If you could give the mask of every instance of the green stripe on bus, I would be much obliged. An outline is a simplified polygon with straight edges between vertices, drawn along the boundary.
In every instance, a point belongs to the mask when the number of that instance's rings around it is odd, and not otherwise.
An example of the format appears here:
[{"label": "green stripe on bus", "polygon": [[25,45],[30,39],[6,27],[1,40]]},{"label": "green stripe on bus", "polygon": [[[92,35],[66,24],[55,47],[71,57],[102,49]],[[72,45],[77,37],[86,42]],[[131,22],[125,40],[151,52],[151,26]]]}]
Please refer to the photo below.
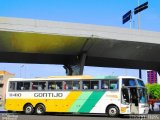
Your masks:
[{"label": "green stripe on bus", "polygon": [[79,110],[78,112],[83,113],[89,113],[96,104],[104,94],[106,92],[104,91],[94,91],[83,105]]},{"label": "green stripe on bus", "polygon": [[81,93],[81,94],[72,106],[69,111],[70,112],[78,112],[79,110],[83,105],[92,93],[92,91],[85,91]]}]

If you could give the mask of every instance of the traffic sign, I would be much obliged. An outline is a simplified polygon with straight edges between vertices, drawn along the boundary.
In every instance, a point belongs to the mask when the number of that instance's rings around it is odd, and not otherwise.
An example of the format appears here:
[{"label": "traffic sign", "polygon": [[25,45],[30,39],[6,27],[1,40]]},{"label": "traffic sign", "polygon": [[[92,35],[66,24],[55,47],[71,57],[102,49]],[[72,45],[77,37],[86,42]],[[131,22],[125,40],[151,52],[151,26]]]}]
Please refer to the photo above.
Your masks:
[{"label": "traffic sign", "polygon": [[132,17],[132,13],[131,10],[129,11],[124,15],[123,16],[122,20],[123,24],[124,24],[129,21]]},{"label": "traffic sign", "polygon": [[136,14],[148,8],[148,2],[147,2],[143,3],[143,4],[139,6],[134,9],[134,14]]}]

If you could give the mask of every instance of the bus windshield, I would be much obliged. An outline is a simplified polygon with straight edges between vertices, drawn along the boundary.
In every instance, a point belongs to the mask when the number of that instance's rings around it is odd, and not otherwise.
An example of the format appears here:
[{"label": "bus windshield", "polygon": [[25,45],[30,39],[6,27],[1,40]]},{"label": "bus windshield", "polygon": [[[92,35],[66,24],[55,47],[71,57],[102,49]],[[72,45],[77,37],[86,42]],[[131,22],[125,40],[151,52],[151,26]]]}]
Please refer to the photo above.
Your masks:
[{"label": "bus windshield", "polygon": [[126,78],[128,79],[122,79],[122,84],[123,86],[134,87],[138,86],[139,87],[145,87],[144,82],[142,80],[138,79],[137,80],[135,79],[130,79]]},{"label": "bus windshield", "polygon": [[122,85],[125,86],[133,86],[131,87],[136,86],[136,82],[135,79],[130,79],[126,78],[128,79],[122,79]]},{"label": "bus windshield", "polygon": [[138,79],[137,82],[138,80],[138,86],[142,87],[146,87],[145,86],[143,81]]},{"label": "bus windshield", "polygon": [[147,90],[144,88],[140,88],[138,89],[139,97],[139,102],[142,103],[146,103],[147,101]]}]

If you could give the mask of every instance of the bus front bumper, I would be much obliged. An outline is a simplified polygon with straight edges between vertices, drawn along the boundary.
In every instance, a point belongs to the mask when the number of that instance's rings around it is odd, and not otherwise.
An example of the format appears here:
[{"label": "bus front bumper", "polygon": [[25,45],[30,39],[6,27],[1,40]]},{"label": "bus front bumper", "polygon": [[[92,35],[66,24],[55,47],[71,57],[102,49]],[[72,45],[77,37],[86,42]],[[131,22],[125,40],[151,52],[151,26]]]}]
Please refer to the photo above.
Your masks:
[{"label": "bus front bumper", "polygon": [[149,112],[149,105],[147,104],[141,104],[139,107],[139,114],[148,114]]}]

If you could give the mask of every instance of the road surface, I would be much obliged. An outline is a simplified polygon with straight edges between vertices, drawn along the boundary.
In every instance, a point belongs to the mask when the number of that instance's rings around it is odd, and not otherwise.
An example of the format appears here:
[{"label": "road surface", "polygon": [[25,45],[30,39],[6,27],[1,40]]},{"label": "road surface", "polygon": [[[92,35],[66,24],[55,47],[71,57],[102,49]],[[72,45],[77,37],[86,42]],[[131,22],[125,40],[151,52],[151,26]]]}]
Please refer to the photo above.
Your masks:
[{"label": "road surface", "polygon": [[77,115],[65,114],[53,114],[49,113],[44,115],[29,115],[14,113],[0,113],[0,120],[129,120],[127,119],[132,120],[159,120],[160,118],[160,114],[149,114],[144,117],[145,116],[140,117],[140,116],[133,115],[129,116],[125,116],[116,118],[113,118],[107,117],[103,115],[83,115],[75,114]]}]

